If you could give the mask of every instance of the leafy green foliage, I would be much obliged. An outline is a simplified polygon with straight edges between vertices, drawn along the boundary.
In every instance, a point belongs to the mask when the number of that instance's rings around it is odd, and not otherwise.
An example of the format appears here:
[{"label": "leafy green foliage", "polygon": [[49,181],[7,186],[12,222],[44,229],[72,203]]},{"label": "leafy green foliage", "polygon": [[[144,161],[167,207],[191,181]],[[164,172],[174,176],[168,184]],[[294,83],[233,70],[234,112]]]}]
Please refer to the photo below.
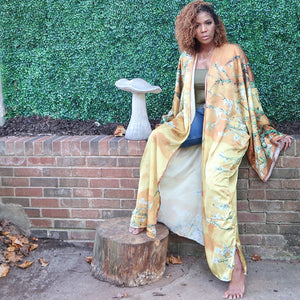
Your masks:
[{"label": "leafy green foliage", "polygon": [[[177,14],[188,1],[157,1],[142,0],[138,1],[74,0],[8,0],[0,0],[0,25],[1,69],[7,117],[37,115],[61,118],[97,119],[104,123],[112,121],[128,121],[131,113],[131,95],[116,88],[114,84],[120,78],[130,79],[139,77],[162,88],[162,93],[155,95],[147,95],[147,106],[149,118],[158,118],[169,110],[172,102],[176,68],[179,54],[174,36],[174,23]],[[299,119],[300,111],[298,80],[297,56],[299,33],[295,12],[299,10],[299,0],[269,0],[231,0],[225,1],[217,0],[213,2],[217,11],[224,21],[230,41],[240,44],[248,56],[253,69],[264,109],[270,118],[278,121]]]}]

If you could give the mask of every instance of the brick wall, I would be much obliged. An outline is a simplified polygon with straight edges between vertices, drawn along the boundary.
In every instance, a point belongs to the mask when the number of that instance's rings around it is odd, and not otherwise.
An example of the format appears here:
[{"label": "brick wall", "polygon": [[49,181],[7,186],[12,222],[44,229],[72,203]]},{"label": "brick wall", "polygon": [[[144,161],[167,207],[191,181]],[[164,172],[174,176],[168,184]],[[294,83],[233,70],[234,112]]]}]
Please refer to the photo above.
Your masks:
[{"label": "brick wall", "polygon": [[[131,211],[134,207],[137,191],[140,161],[146,142],[142,141],[129,141],[124,138],[117,138],[110,136],[36,136],[32,137],[0,137],[0,171],[1,179],[0,196],[3,203],[13,203],[22,205],[31,222],[32,228],[31,233],[38,237],[47,237],[68,240],[75,242],[93,242],[95,229],[100,220],[120,216],[130,216]],[[286,257],[300,255],[299,244],[300,220],[299,216],[300,202],[300,139],[297,139],[290,148],[281,155],[270,179],[267,183],[262,183],[258,178],[245,159],[240,168],[238,184],[238,217],[242,243],[248,256],[256,252],[263,257]],[[178,237],[178,242],[183,240]]]}]

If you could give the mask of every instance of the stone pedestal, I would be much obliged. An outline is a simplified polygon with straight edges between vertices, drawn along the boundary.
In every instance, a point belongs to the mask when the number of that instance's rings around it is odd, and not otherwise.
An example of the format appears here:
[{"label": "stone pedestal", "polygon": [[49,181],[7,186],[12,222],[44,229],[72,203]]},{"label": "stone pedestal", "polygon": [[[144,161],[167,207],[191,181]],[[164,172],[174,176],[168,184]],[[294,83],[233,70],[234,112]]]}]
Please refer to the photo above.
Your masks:
[{"label": "stone pedestal", "polygon": [[141,233],[137,235],[133,235],[128,231],[130,218],[115,218],[103,221],[97,229],[93,253],[93,257],[91,265],[92,275],[98,279],[112,283],[119,286],[139,286],[151,283],[160,279],[165,272],[169,231],[167,227],[162,224],[157,224],[157,237],[154,239],[147,237],[145,230]]}]

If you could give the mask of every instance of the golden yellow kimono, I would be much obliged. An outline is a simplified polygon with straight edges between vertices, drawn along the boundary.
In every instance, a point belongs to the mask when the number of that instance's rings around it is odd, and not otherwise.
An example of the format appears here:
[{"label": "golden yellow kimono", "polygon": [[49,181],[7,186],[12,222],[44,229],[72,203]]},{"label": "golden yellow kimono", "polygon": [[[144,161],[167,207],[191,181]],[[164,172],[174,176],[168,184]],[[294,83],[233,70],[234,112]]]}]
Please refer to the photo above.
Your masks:
[{"label": "golden yellow kimono", "polygon": [[[208,264],[215,276],[224,281],[230,281],[234,265],[235,248],[239,249],[242,262],[246,274],[246,263],[242,254],[238,231],[237,220],[236,187],[239,165],[246,151],[250,163],[264,182],[268,179],[281,149],[280,139],[284,136],[272,128],[262,109],[254,83],[253,75],[244,52],[237,44],[226,44],[214,50],[206,80],[206,97],[202,147],[202,183],[203,231],[205,248]],[[194,73],[196,58],[184,52],[180,57],[177,72],[175,90],[172,108],[168,115],[163,116],[163,124],[153,131],[148,140],[140,166],[140,179],[136,207],[132,215],[130,226],[136,228],[147,228],[147,235],[154,238],[156,234],[155,228],[157,215],[160,205],[160,196],[158,186],[171,158],[189,134],[190,126],[195,114],[194,91]]]}]

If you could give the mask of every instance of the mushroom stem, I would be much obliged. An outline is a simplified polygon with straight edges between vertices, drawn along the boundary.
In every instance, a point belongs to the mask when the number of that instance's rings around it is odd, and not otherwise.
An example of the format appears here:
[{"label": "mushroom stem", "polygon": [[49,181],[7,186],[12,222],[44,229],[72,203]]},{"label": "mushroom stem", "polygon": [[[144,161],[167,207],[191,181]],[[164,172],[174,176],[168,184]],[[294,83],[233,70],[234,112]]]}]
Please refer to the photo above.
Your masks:
[{"label": "mushroom stem", "polygon": [[140,140],[147,139],[151,133],[152,130],[148,118],[146,106],[146,100],[145,93],[137,93],[133,92],[132,95],[132,111],[130,121],[126,131],[125,138],[132,140]]}]

